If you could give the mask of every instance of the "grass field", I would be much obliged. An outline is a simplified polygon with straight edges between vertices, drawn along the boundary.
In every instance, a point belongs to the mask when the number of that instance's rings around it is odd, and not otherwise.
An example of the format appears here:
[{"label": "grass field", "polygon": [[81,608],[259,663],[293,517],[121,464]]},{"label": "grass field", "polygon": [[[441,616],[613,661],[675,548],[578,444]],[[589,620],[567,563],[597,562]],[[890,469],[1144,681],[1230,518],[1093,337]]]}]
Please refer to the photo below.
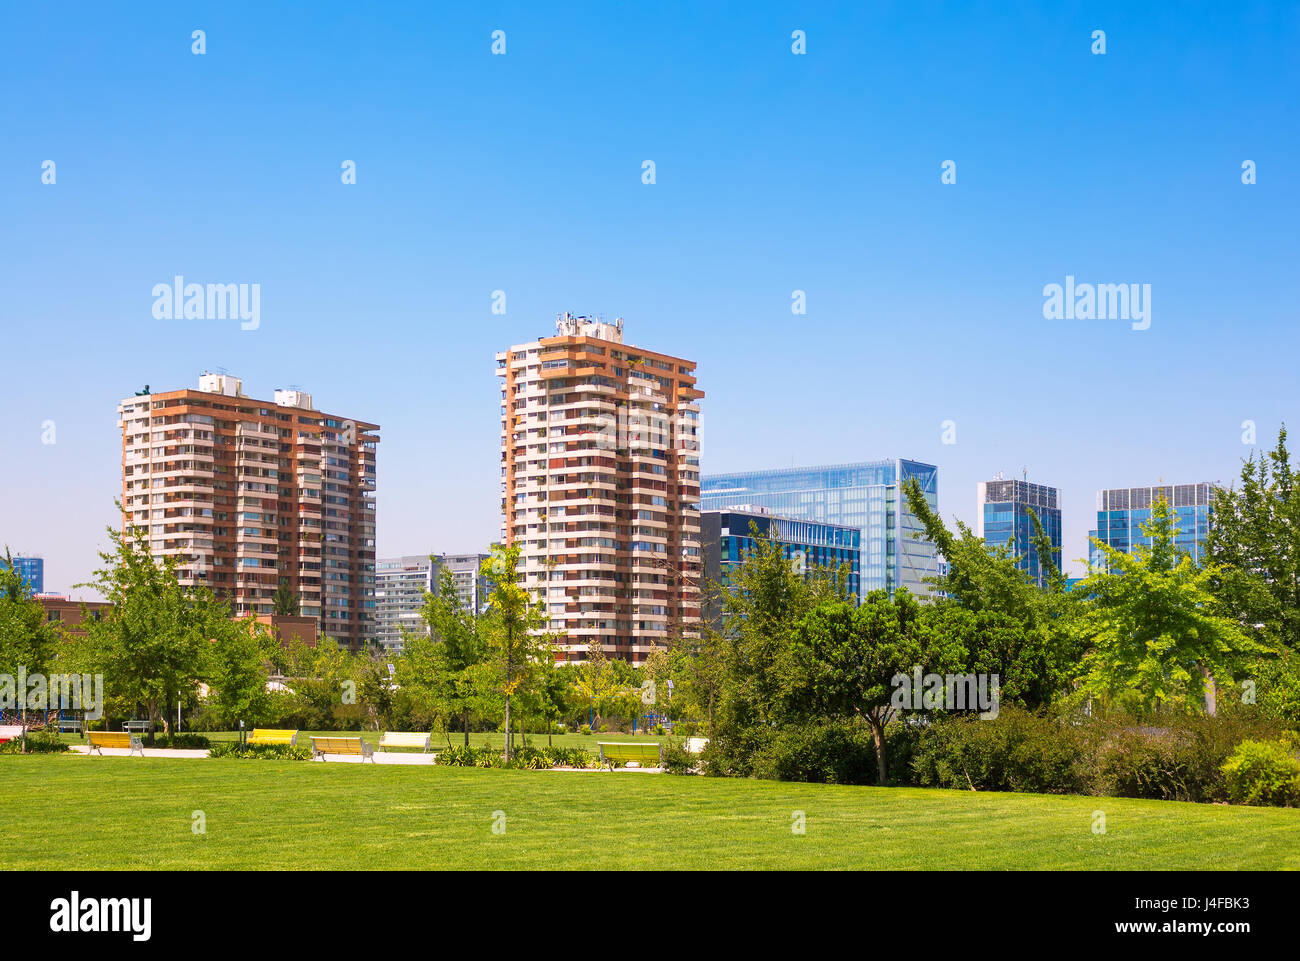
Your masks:
[{"label": "grass field", "polygon": [[[836,786],[630,773],[576,773],[286,762],[37,755],[0,757],[0,869],[341,869],[466,868],[625,869],[667,868],[1192,869],[1300,869],[1300,811],[1112,799]],[[190,826],[196,809],[205,812],[207,834],[195,835]],[[1107,833],[1093,834],[1093,811],[1105,811]],[[796,810],[806,816],[806,835],[791,832]],[[505,813],[505,834],[491,832],[497,810]]]}]

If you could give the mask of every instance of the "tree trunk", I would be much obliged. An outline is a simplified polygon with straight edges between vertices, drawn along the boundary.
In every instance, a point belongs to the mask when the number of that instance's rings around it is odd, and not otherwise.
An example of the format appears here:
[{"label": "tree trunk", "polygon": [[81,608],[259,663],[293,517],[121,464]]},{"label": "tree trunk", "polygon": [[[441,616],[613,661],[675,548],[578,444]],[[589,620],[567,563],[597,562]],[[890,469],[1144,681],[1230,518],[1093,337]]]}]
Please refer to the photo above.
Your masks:
[{"label": "tree trunk", "polygon": [[1217,710],[1217,698],[1216,683],[1214,677],[1206,667],[1201,666],[1201,670],[1204,681],[1204,695],[1206,712],[1208,716],[1215,717]]},{"label": "tree trunk", "polygon": [[469,723],[470,713],[467,709],[464,713],[463,718],[464,746],[468,747],[470,742],[469,737]]},{"label": "tree trunk", "polygon": [[[511,720],[510,707],[511,709],[510,695],[507,694],[505,700],[505,760],[508,762],[511,756]],[[509,670],[506,677],[509,679]]]},{"label": "tree trunk", "polygon": [[878,785],[884,787],[887,783],[887,774],[885,746],[883,724],[875,719],[867,718],[871,730],[875,746],[878,769]]}]

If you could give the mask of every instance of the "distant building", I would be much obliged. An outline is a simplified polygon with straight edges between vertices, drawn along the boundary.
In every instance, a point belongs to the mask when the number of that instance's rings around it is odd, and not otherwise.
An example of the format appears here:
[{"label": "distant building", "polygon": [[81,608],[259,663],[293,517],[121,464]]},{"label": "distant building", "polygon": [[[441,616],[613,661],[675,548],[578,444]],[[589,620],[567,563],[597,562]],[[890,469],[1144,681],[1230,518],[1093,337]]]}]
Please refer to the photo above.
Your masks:
[{"label": "distant building", "polygon": [[309,647],[316,647],[318,642],[318,620],[313,617],[269,614],[256,616],[257,622],[269,628],[276,640],[287,650],[293,641],[301,641]]},{"label": "distant building", "polygon": [[827,466],[706,475],[701,480],[701,510],[718,510],[740,504],[761,506],[782,517],[857,528],[861,531],[861,593],[882,589],[892,592],[903,586],[917,596],[931,596],[935,588],[926,580],[939,574],[936,547],[927,539],[912,536],[924,530],[908,506],[901,487],[915,477],[931,509],[938,510],[938,467],[904,459],[883,460]]},{"label": "distant building", "polygon": [[489,588],[487,579],[480,574],[481,563],[490,555],[478,553],[450,555],[412,555],[378,560],[376,566],[376,640],[387,651],[401,651],[404,632],[427,634],[429,629],[421,614],[424,604],[425,592],[437,593],[442,569],[448,570],[453,577],[462,608],[480,614],[486,606]]},{"label": "distant building", "polygon": [[76,601],[59,594],[42,594],[36,598],[45,609],[46,622],[58,624],[64,632],[74,635],[85,635],[85,623],[101,620],[112,607],[112,603],[96,601]]},{"label": "distant building", "polygon": [[[989,548],[1009,547],[1009,556],[1016,559],[1018,567],[1028,573],[1032,581],[1041,587],[1047,583],[1043,567],[1044,563],[1050,563],[1057,571],[1061,571],[1062,516],[1059,492],[1057,488],[1011,479],[998,475],[994,480],[978,483],[976,526],[976,534],[983,538]],[[1033,542],[1034,528],[1030,516],[1031,511],[1036,515],[1054,550],[1053,557],[1041,559]]]},{"label": "distant building", "polygon": [[[43,559],[38,556],[13,556],[14,567],[25,585],[32,594],[38,594],[45,593]],[[0,556],[0,567],[5,566],[5,559]]]},{"label": "distant building", "polygon": [[1139,545],[1151,546],[1151,539],[1142,533],[1141,526],[1151,520],[1151,507],[1162,496],[1174,510],[1176,518],[1175,548],[1191,556],[1195,563],[1200,563],[1203,555],[1204,542],[1210,528],[1210,508],[1212,492],[1218,485],[1214,482],[1099,490],[1097,496],[1097,526],[1089,534],[1088,555],[1091,567],[1099,566],[1104,556],[1093,544],[1093,537],[1119,551],[1130,553]]},{"label": "distant building", "polygon": [[375,486],[378,425],[316,410],[311,395],[296,388],[276,390],[272,401],[247,397],[238,377],[204,372],[196,389],[144,392],[123,399],[117,406],[122,447],[123,526],[147,531],[149,549],[154,558],[173,557],[182,586],[205,586],[229,603],[237,616],[272,614],[276,591],[283,582],[299,603],[300,615],[319,619],[322,633],[355,650],[364,647],[374,634]]},{"label": "distant building", "polygon": [[728,583],[732,571],[754,547],[754,530],[780,544],[786,557],[801,572],[807,574],[820,567],[838,571],[843,564],[848,566],[847,591],[856,596],[860,594],[861,531],[857,528],[775,516],[758,507],[701,512],[701,539],[706,587],[705,618],[715,623],[721,613],[712,585]]}]

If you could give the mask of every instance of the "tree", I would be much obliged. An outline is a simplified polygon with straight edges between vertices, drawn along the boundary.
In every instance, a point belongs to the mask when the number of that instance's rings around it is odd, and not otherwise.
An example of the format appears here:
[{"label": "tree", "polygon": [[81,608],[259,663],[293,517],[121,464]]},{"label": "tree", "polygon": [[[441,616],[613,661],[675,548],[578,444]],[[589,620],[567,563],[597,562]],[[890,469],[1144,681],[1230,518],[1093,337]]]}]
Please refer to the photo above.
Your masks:
[{"label": "tree", "polygon": [[605,656],[602,648],[598,645],[587,650],[585,660],[575,667],[571,690],[575,700],[588,706],[593,730],[597,729],[602,723],[604,715],[612,709],[620,694],[622,686],[612,665]]},{"label": "tree", "polygon": [[1075,624],[1088,648],[1082,663],[1084,692],[1104,698],[1128,694],[1146,709],[1169,703],[1199,701],[1203,694],[1207,713],[1215,713],[1215,678],[1229,677],[1267,649],[1252,639],[1233,617],[1225,615],[1211,585],[1219,572],[1212,563],[1198,568],[1187,554],[1179,555],[1175,548],[1174,512],[1163,496],[1153,504],[1151,522],[1142,525],[1142,533],[1153,540],[1151,546],[1141,545],[1130,555],[1093,538],[1094,547],[1105,553],[1105,569],[1095,571],[1075,588],[1084,598],[1084,614]]},{"label": "tree", "polygon": [[273,597],[273,613],[282,616],[300,616],[300,604],[297,595],[291,592],[287,578],[282,578]]},{"label": "tree", "polygon": [[[429,696],[436,701],[444,718],[461,718],[465,746],[469,744],[470,720],[475,713],[482,713],[486,705],[478,678],[479,672],[472,670],[483,661],[488,647],[480,631],[480,615],[464,607],[450,569],[440,568],[438,592],[427,592],[421,616],[429,626],[434,644],[427,659],[423,658],[424,647],[417,640],[415,650],[421,653],[420,665],[425,672],[420,683],[426,684]],[[412,662],[408,667],[415,668],[417,662]],[[407,646],[414,640],[407,637]]]},{"label": "tree", "polygon": [[56,626],[46,621],[45,609],[33,595],[13,563],[12,555],[6,547],[4,560],[0,568],[0,673],[16,676],[22,667],[30,673],[48,673],[49,665],[55,657],[59,635]]},{"label": "tree", "polygon": [[1286,444],[1287,433],[1284,425],[1279,431],[1276,449],[1256,457],[1252,454],[1242,465],[1240,488],[1216,489],[1212,500],[1210,529],[1205,546],[1205,561],[1215,569],[1210,582],[1227,610],[1245,630],[1261,626],[1264,635],[1293,651],[1300,651],[1300,485]]},{"label": "tree", "polygon": [[837,600],[818,605],[800,621],[793,638],[786,709],[790,717],[801,721],[863,718],[871,731],[876,753],[879,784],[887,784],[885,725],[893,714],[894,679],[899,675],[910,677],[919,666],[923,673],[948,674],[960,665],[965,653],[960,643],[944,631],[925,631],[921,607],[906,588],[899,588],[892,601],[886,591],[870,592],[859,606]]},{"label": "tree", "polygon": [[174,560],[167,556],[160,564],[147,550],[147,533],[137,528],[125,535],[109,527],[112,551],[99,553],[104,566],[97,570],[92,581],[82,586],[94,588],[112,605],[101,619],[89,623],[86,630],[88,651],[105,678],[106,694],[128,708],[143,706],[153,727],[161,719],[165,730],[171,729],[165,715],[170,706],[191,695],[205,675],[211,642],[230,626],[230,610],[204,589],[183,589],[176,577]]},{"label": "tree", "polygon": [[493,688],[504,697],[505,741],[505,760],[510,760],[512,749],[511,708],[512,696],[528,688],[533,666],[542,658],[550,656],[550,640],[543,633],[547,620],[543,604],[534,603],[527,590],[519,585],[517,570],[520,547],[493,545],[491,556],[482,565],[481,572],[492,584],[487,608],[482,618],[490,659],[497,675]]},{"label": "tree", "polygon": [[206,676],[211,687],[208,705],[218,723],[227,728],[232,728],[242,719],[254,724],[265,717],[270,704],[270,696],[267,690],[268,674],[267,667],[277,643],[265,628],[252,618],[218,624],[211,650]]}]

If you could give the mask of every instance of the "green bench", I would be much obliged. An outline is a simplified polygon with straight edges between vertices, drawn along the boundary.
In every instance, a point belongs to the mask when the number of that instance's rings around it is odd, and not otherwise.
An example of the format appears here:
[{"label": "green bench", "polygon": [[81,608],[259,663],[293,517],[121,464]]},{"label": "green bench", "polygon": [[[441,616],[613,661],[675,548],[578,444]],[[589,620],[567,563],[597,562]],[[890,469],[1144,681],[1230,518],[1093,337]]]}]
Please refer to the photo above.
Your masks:
[{"label": "green bench", "polygon": [[656,742],[597,742],[600,764],[609,764],[611,771],[615,763],[635,763],[641,766],[649,766],[658,767],[662,766],[662,745]]}]

